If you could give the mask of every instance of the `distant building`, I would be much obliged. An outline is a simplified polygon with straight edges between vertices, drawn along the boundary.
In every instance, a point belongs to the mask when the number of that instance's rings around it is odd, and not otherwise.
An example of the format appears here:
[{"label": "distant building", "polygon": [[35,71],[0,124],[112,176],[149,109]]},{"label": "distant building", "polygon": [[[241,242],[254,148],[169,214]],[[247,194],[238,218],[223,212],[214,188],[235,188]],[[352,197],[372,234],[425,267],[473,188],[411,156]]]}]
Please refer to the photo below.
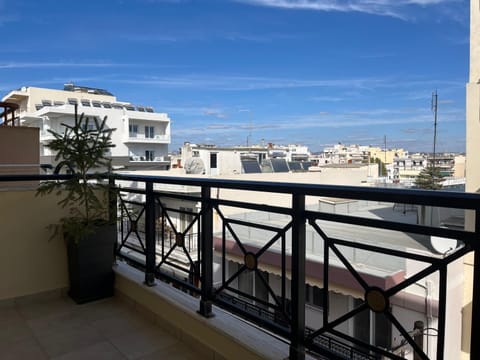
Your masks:
[{"label": "distant building", "polygon": [[420,173],[427,165],[427,157],[422,154],[414,154],[409,156],[403,157],[396,157],[394,158],[391,166],[393,170],[393,176],[392,178],[394,183],[401,183],[407,186],[412,186],[416,178]]},{"label": "distant building", "polygon": [[394,157],[403,157],[408,155],[408,152],[403,149],[382,149],[379,147],[365,146],[353,144],[347,145],[339,143],[331,147],[326,147],[320,155],[316,157],[318,160],[318,166],[330,164],[356,164],[373,162],[376,158],[377,159],[386,164],[392,164]]},{"label": "distant building", "polygon": [[[0,102],[0,175],[5,175],[34,174],[39,172],[39,140],[38,129],[32,128],[27,128],[18,126],[17,107],[9,103]],[[7,182],[1,184],[2,188],[9,187],[35,186],[35,182]]]},{"label": "distant building", "polygon": [[[231,147],[217,147],[216,145],[194,144],[186,142],[181,150],[181,165],[188,174],[204,174],[214,176],[218,176],[246,173],[279,172],[287,172],[308,171],[311,164],[309,160],[310,154],[308,147],[300,145],[277,146],[272,144],[264,145],[241,146]],[[174,166],[178,167],[178,163]]]},{"label": "distant building", "polygon": [[455,166],[456,154],[446,153],[440,153],[435,155],[435,157],[431,154],[428,155],[428,166],[434,166],[438,169],[443,176],[448,177],[453,177],[455,173]]},{"label": "distant building", "polygon": [[61,123],[72,124],[74,120],[75,106],[78,106],[78,114],[84,113],[86,117],[102,119],[107,115],[107,127],[117,129],[113,132],[112,141],[116,145],[111,151],[112,165],[119,167],[125,167],[133,170],[138,169],[167,169],[171,166],[168,156],[168,146],[170,142],[170,119],[167,114],[154,112],[153,107],[135,106],[127,102],[119,102],[115,96],[105,90],[66,84],[63,90],[50,89],[33,87],[24,87],[10,92],[4,97],[3,101],[20,105],[18,110],[21,126],[40,128],[40,160],[42,164],[54,164],[55,155],[46,146],[54,137],[47,131],[51,129],[58,132],[63,132]]}]

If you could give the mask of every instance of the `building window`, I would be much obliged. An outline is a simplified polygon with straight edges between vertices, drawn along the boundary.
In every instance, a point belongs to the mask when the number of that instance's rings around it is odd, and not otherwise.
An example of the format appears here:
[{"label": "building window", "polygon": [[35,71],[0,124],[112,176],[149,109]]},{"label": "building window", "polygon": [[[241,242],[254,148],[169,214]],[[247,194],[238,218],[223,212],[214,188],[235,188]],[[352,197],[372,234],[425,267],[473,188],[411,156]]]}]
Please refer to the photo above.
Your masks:
[{"label": "building window", "polygon": [[210,168],[215,169],[217,168],[217,153],[210,153]]},{"label": "building window", "polygon": [[145,138],[154,138],[154,126],[145,126]]},{"label": "building window", "polygon": [[323,288],[320,288],[316,286],[311,286],[307,284],[306,285],[306,303],[317,307],[323,307],[324,305],[323,297],[324,293]]},{"label": "building window", "polygon": [[[366,343],[372,344],[379,347],[390,348],[391,344],[392,324],[383,313],[376,313],[372,311],[365,310],[354,316],[353,321],[353,336],[358,339]],[[354,308],[359,306],[364,302],[359,299],[353,299]]]},{"label": "building window", "polygon": [[129,125],[129,136],[132,137],[136,137],[138,132],[138,125],[130,124]]},{"label": "building window", "polygon": [[153,161],[154,159],[154,151],[150,150],[146,150],[145,153],[145,160],[148,161]]}]

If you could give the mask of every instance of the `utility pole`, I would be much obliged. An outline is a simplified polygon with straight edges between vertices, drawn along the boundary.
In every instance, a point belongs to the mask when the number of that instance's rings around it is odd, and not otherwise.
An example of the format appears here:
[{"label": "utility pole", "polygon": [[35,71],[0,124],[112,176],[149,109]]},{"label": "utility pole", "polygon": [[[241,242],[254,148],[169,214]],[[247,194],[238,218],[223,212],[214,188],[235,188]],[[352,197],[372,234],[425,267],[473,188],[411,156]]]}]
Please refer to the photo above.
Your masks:
[{"label": "utility pole", "polygon": [[250,145],[251,140],[252,136],[253,122],[252,117],[253,117],[251,109],[240,109],[239,112],[248,112],[249,114],[249,126],[247,127],[249,131],[247,136],[246,139],[246,146],[249,147]]},{"label": "utility pole", "polygon": [[432,188],[435,188],[435,177],[436,155],[436,144],[437,122],[437,117],[438,103],[438,99],[437,90],[435,90],[432,94],[432,110],[434,114],[434,130],[433,149],[433,153],[432,174]]}]

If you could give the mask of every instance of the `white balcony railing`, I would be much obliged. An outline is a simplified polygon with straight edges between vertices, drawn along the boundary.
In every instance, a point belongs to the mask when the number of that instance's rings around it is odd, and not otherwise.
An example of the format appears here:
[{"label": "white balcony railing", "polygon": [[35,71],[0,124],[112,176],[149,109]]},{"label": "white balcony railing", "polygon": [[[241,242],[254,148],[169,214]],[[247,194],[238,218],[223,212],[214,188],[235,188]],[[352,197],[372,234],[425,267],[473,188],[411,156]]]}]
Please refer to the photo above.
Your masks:
[{"label": "white balcony railing", "polygon": [[170,135],[156,135],[153,137],[146,137],[145,134],[133,133],[129,133],[128,138],[124,141],[126,142],[130,142],[161,143],[165,143],[170,142]]}]

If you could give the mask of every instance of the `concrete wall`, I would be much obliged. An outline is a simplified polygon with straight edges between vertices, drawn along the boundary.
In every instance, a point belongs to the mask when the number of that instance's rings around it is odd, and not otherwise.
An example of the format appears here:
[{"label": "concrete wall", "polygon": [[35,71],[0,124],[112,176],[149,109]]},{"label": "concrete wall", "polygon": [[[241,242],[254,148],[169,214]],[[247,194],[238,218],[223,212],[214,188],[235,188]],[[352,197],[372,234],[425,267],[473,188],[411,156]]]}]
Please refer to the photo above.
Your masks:
[{"label": "concrete wall", "polygon": [[197,351],[199,358],[240,360],[247,359],[255,360],[268,359],[286,359],[288,355],[288,345],[239,319],[234,317],[215,307],[213,309],[215,316],[209,319],[203,317],[197,313],[199,299],[188,296],[176,289],[159,281],[155,287],[147,287],[142,284],[144,274],[121,263],[116,267],[116,294],[134,305],[134,308],[145,315],[145,317],[161,326]]},{"label": "concrete wall", "polygon": [[[480,158],[478,155],[480,151],[480,0],[470,0],[470,62],[469,81],[466,92],[466,192],[477,192],[480,188]],[[469,358],[470,346],[471,313],[472,303],[473,265],[473,256],[470,254],[464,257],[464,289],[462,333],[462,355],[465,359]],[[465,225],[466,229],[473,229],[475,221],[472,212],[466,212]]]},{"label": "concrete wall", "polygon": [[463,155],[457,155],[459,156],[455,156],[454,173],[454,177],[465,177],[465,170],[466,172],[465,165],[465,156]]},{"label": "concrete wall", "polygon": [[34,174],[39,172],[39,128],[0,126],[0,174]]},{"label": "concrete wall", "polygon": [[60,236],[50,240],[51,233],[46,227],[50,224],[58,223],[60,218],[67,215],[65,210],[61,209],[57,204],[58,199],[53,196],[35,197],[36,190],[21,190],[17,191],[0,191],[0,222],[2,230],[0,240],[1,247],[0,258],[0,300],[13,298],[68,287],[68,276],[66,254],[66,248],[63,240]]}]

